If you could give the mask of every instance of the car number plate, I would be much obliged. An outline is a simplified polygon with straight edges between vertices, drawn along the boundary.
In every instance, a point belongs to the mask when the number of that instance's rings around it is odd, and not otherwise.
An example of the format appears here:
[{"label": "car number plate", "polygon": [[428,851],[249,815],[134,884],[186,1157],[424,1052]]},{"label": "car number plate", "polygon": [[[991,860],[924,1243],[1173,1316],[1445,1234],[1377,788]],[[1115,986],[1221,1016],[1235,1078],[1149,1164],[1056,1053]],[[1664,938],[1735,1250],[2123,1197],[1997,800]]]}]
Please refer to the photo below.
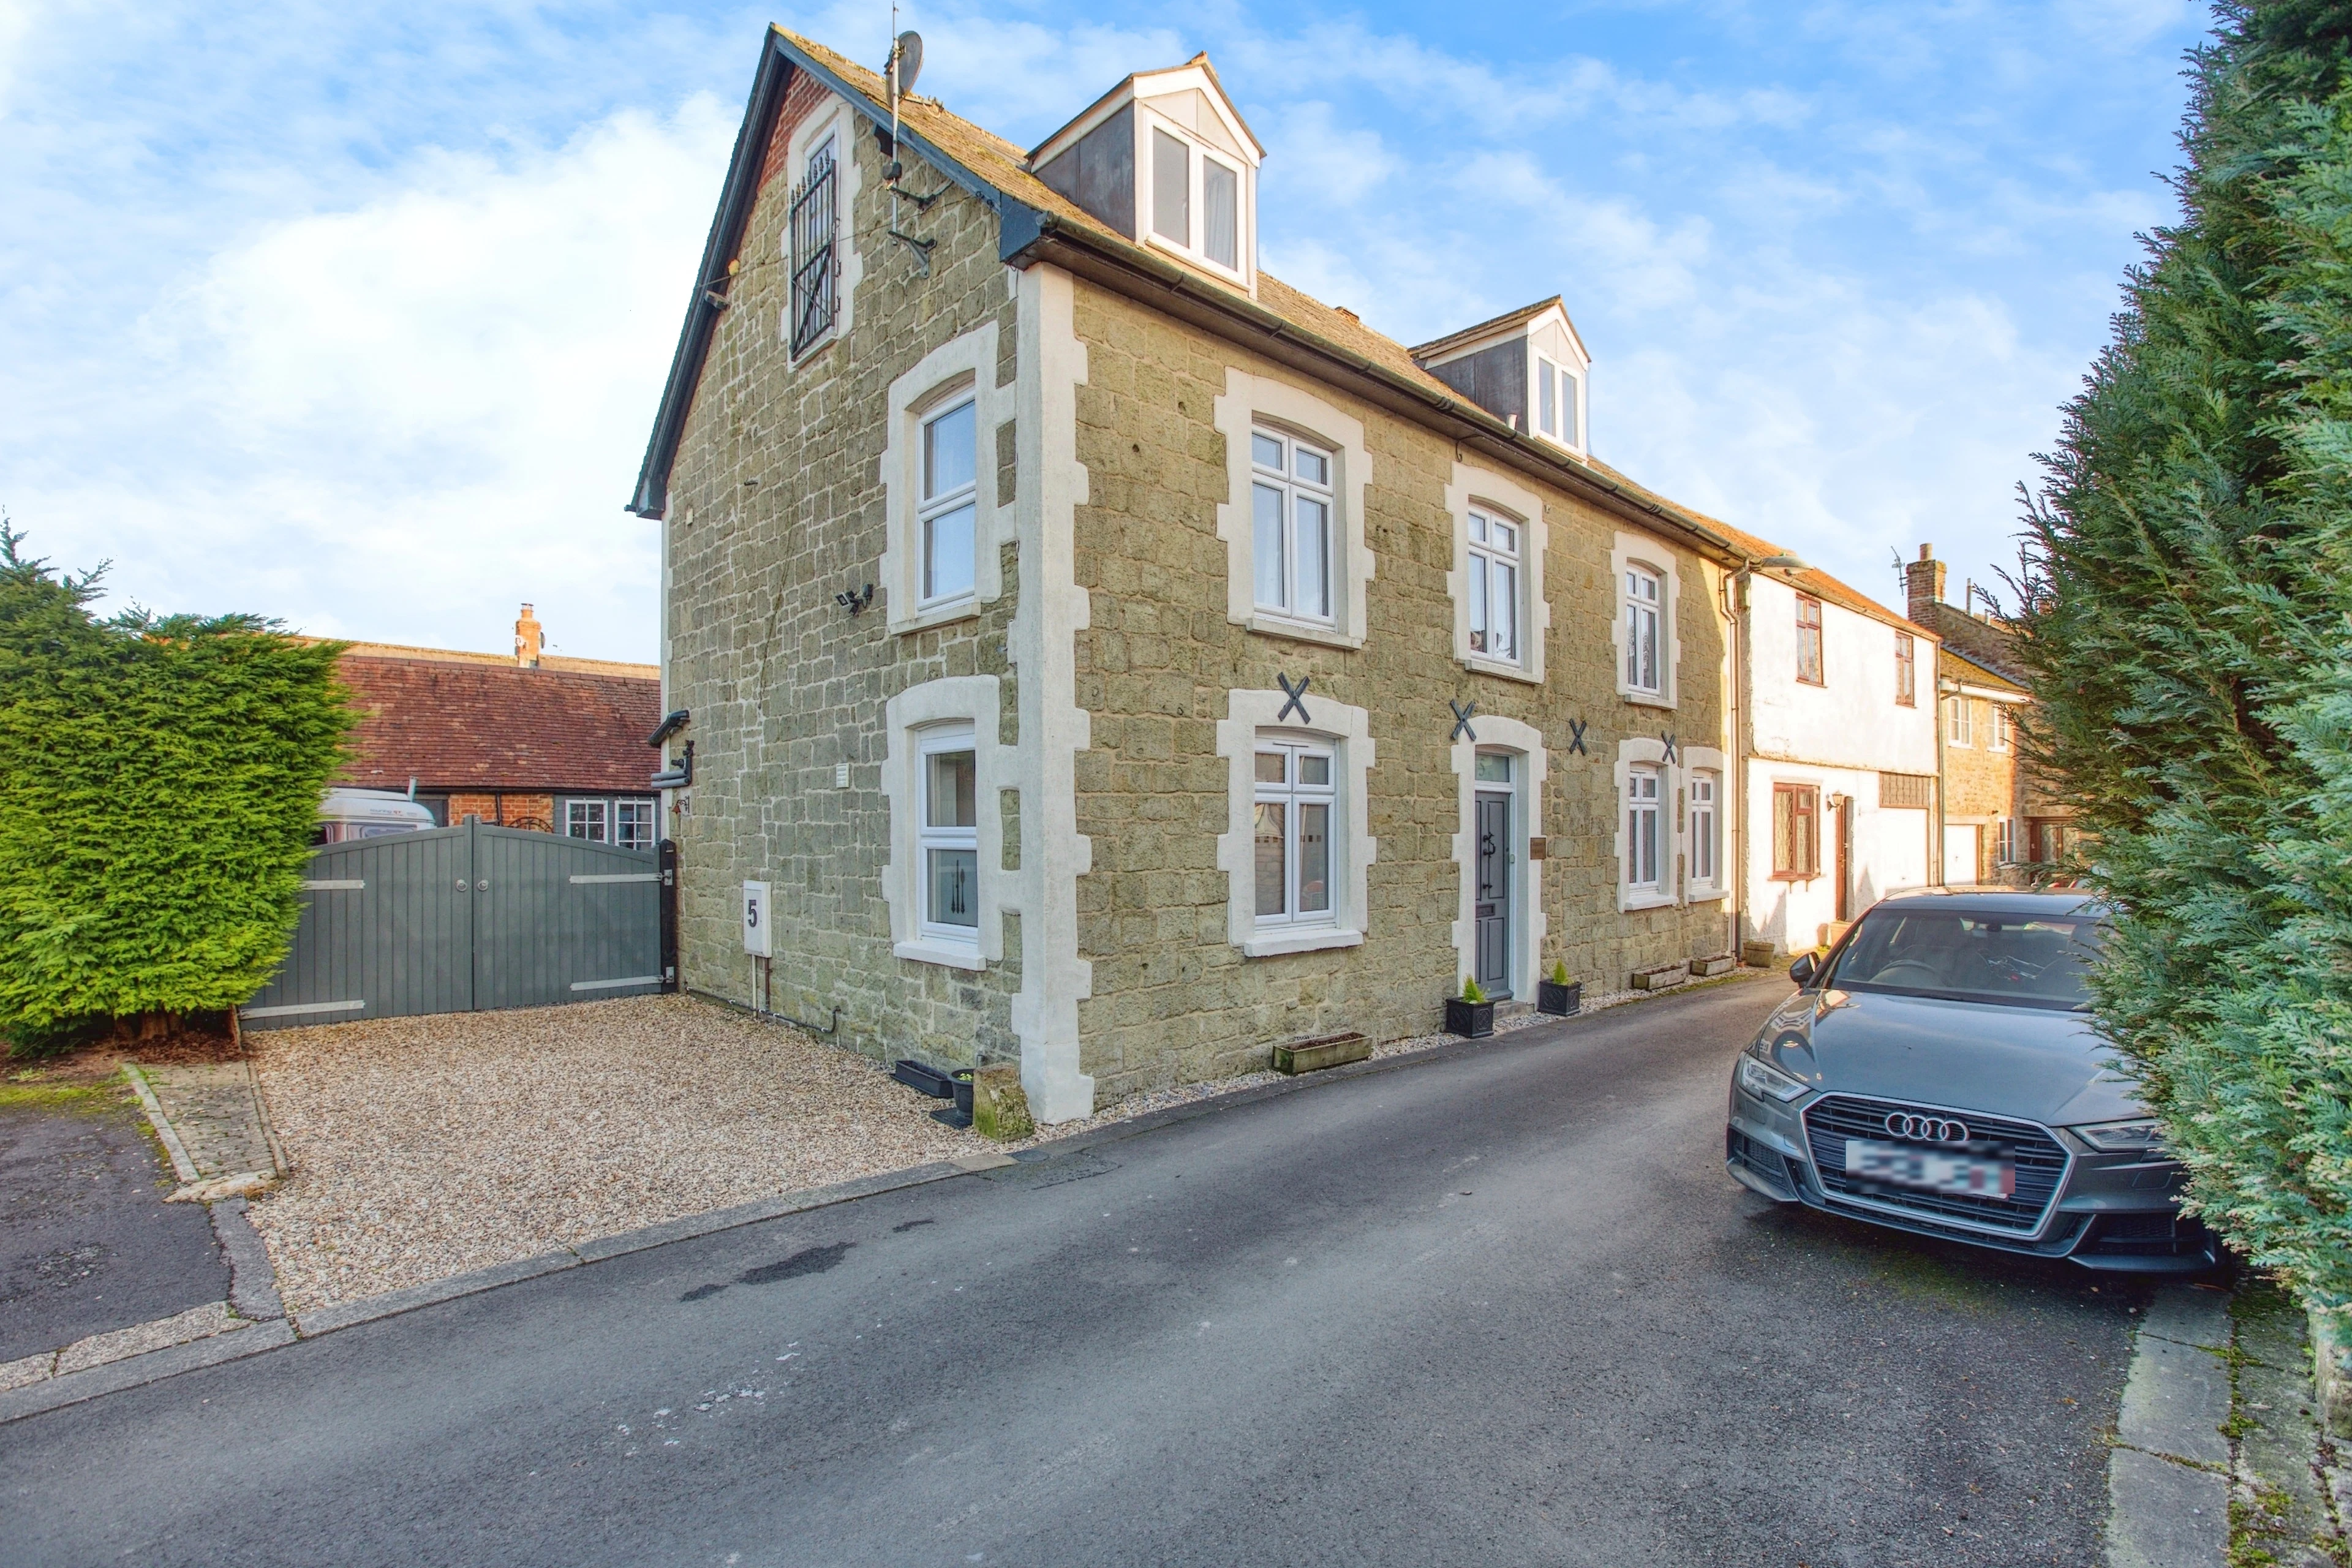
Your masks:
[{"label": "car number plate", "polygon": [[1859,1139],[1848,1139],[1844,1149],[1847,1176],[1859,1180],[1876,1181],[1921,1190],[1975,1196],[2011,1198],[2015,1191],[2015,1164],[2009,1160]]}]

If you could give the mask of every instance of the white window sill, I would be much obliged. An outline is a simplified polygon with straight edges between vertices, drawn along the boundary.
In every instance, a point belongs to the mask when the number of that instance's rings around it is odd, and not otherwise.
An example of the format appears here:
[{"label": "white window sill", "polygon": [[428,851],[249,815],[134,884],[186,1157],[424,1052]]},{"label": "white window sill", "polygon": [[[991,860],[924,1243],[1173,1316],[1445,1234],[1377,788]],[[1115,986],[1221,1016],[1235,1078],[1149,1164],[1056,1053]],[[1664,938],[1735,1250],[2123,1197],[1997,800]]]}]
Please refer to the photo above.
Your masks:
[{"label": "white window sill", "polygon": [[1633,690],[1628,688],[1621,687],[1618,693],[1623,700],[1629,703],[1657,708],[1663,710],[1672,710],[1677,706],[1675,700],[1660,693]]},{"label": "white window sill", "polygon": [[1707,889],[1701,887],[1694,887],[1687,895],[1689,903],[1698,903],[1718,901],[1728,897],[1728,889]]},{"label": "white window sill", "polygon": [[984,970],[987,963],[981,954],[976,942],[971,944],[935,939],[895,942],[892,952],[898,958],[971,971]]},{"label": "white window sill", "polygon": [[1464,668],[1471,671],[1538,685],[1544,683],[1521,664],[1496,660],[1475,654],[1461,658]]},{"label": "white window sill", "polygon": [[1350,649],[1361,648],[1365,638],[1344,633],[1333,626],[1292,620],[1275,612],[1255,611],[1244,624],[1249,631],[1262,635]]},{"label": "white window sill", "polygon": [[1334,927],[1324,927],[1310,930],[1260,933],[1244,939],[1238,944],[1245,957],[1264,957],[1359,946],[1364,942],[1363,932]]},{"label": "white window sill", "polygon": [[1654,889],[1626,892],[1621,895],[1620,912],[1627,912],[1673,907],[1676,901],[1672,894]]},{"label": "white window sill", "polygon": [[923,609],[902,620],[892,619],[887,628],[894,634],[909,634],[977,616],[981,612],[977,595],[967,595]]}]

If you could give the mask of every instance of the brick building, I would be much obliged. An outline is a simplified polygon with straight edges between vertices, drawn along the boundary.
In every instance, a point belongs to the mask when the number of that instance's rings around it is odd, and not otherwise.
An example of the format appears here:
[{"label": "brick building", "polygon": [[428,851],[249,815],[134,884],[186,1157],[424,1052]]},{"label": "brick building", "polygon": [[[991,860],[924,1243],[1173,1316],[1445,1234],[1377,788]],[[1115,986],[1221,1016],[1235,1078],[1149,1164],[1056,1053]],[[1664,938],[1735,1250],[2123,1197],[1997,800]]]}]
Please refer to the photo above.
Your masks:
[{"label": "brick building", "polygon": [[657,839],[656,796],[649,783],[657,761],[646,743],[661,721],[658,667],[569,658],[543,653],[541,625],[527,604],[517,624],[517,650],[512,656],[363,643],[350,644],[337,669],[360,714],[351,761],[336,782],[341,786],[410,792],[446,826],[473,815],[487,823],[562,834],[636,847],[650,847]]},{"label": "brick building", "polygon": [[1973,590],[1960,607],[1946,602],[1947,568],[1924,543],[1917,560],[1905,565],[1907,617],[1943,639],[1937,657],[1940,772],[1945,783],[1940,825],[1943,879],[1948,884],[2030,884],[2037,868],[2060,862],[2077,847],[2071,810],[2021,756],[2016,743],[2019,723],[2031,713],[2032,694],[2014,650],[2015,633],[1989,609],[1978,611]]}]

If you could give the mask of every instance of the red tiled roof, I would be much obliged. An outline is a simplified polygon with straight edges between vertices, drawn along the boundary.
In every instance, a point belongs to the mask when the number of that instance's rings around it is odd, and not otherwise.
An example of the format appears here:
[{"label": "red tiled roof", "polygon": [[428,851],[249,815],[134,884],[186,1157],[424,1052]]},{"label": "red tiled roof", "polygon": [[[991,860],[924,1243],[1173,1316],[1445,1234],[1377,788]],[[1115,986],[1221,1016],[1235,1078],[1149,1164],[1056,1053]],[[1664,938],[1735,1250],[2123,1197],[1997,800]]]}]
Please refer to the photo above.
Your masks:
[{"label": "red tiled roof", "polygon": [[355,759],[338,782],[357,787],[404,789],[413,775],[420,791],[441,792],[458,789],[647,792],[647,782],[661,762],[646,742],[661,720],[657,679],[462,663],[423,658],[387,658],[346,654],[338,672],[362,718],[354,735]]}]

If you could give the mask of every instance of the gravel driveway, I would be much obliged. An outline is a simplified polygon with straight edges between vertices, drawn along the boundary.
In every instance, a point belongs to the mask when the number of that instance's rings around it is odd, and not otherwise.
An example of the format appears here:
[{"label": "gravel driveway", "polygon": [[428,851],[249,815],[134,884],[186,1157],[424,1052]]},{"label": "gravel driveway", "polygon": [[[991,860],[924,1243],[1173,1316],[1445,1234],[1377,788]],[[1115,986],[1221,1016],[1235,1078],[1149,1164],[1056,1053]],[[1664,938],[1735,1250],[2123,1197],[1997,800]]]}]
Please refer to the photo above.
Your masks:
[{"label": "gravel driveway", "polygon": [[929,1119],[938,1102],[898,1085],[877,1065],[793,1031],[686,997],[650,997],[526,1010],[400,1018],[249,1035],[258,1080],[293,1168],[290,1179],[248,1211],[268,1245],[288,1307],[296,1312],[526,1257],[601,1235],[998,1146]]}]

